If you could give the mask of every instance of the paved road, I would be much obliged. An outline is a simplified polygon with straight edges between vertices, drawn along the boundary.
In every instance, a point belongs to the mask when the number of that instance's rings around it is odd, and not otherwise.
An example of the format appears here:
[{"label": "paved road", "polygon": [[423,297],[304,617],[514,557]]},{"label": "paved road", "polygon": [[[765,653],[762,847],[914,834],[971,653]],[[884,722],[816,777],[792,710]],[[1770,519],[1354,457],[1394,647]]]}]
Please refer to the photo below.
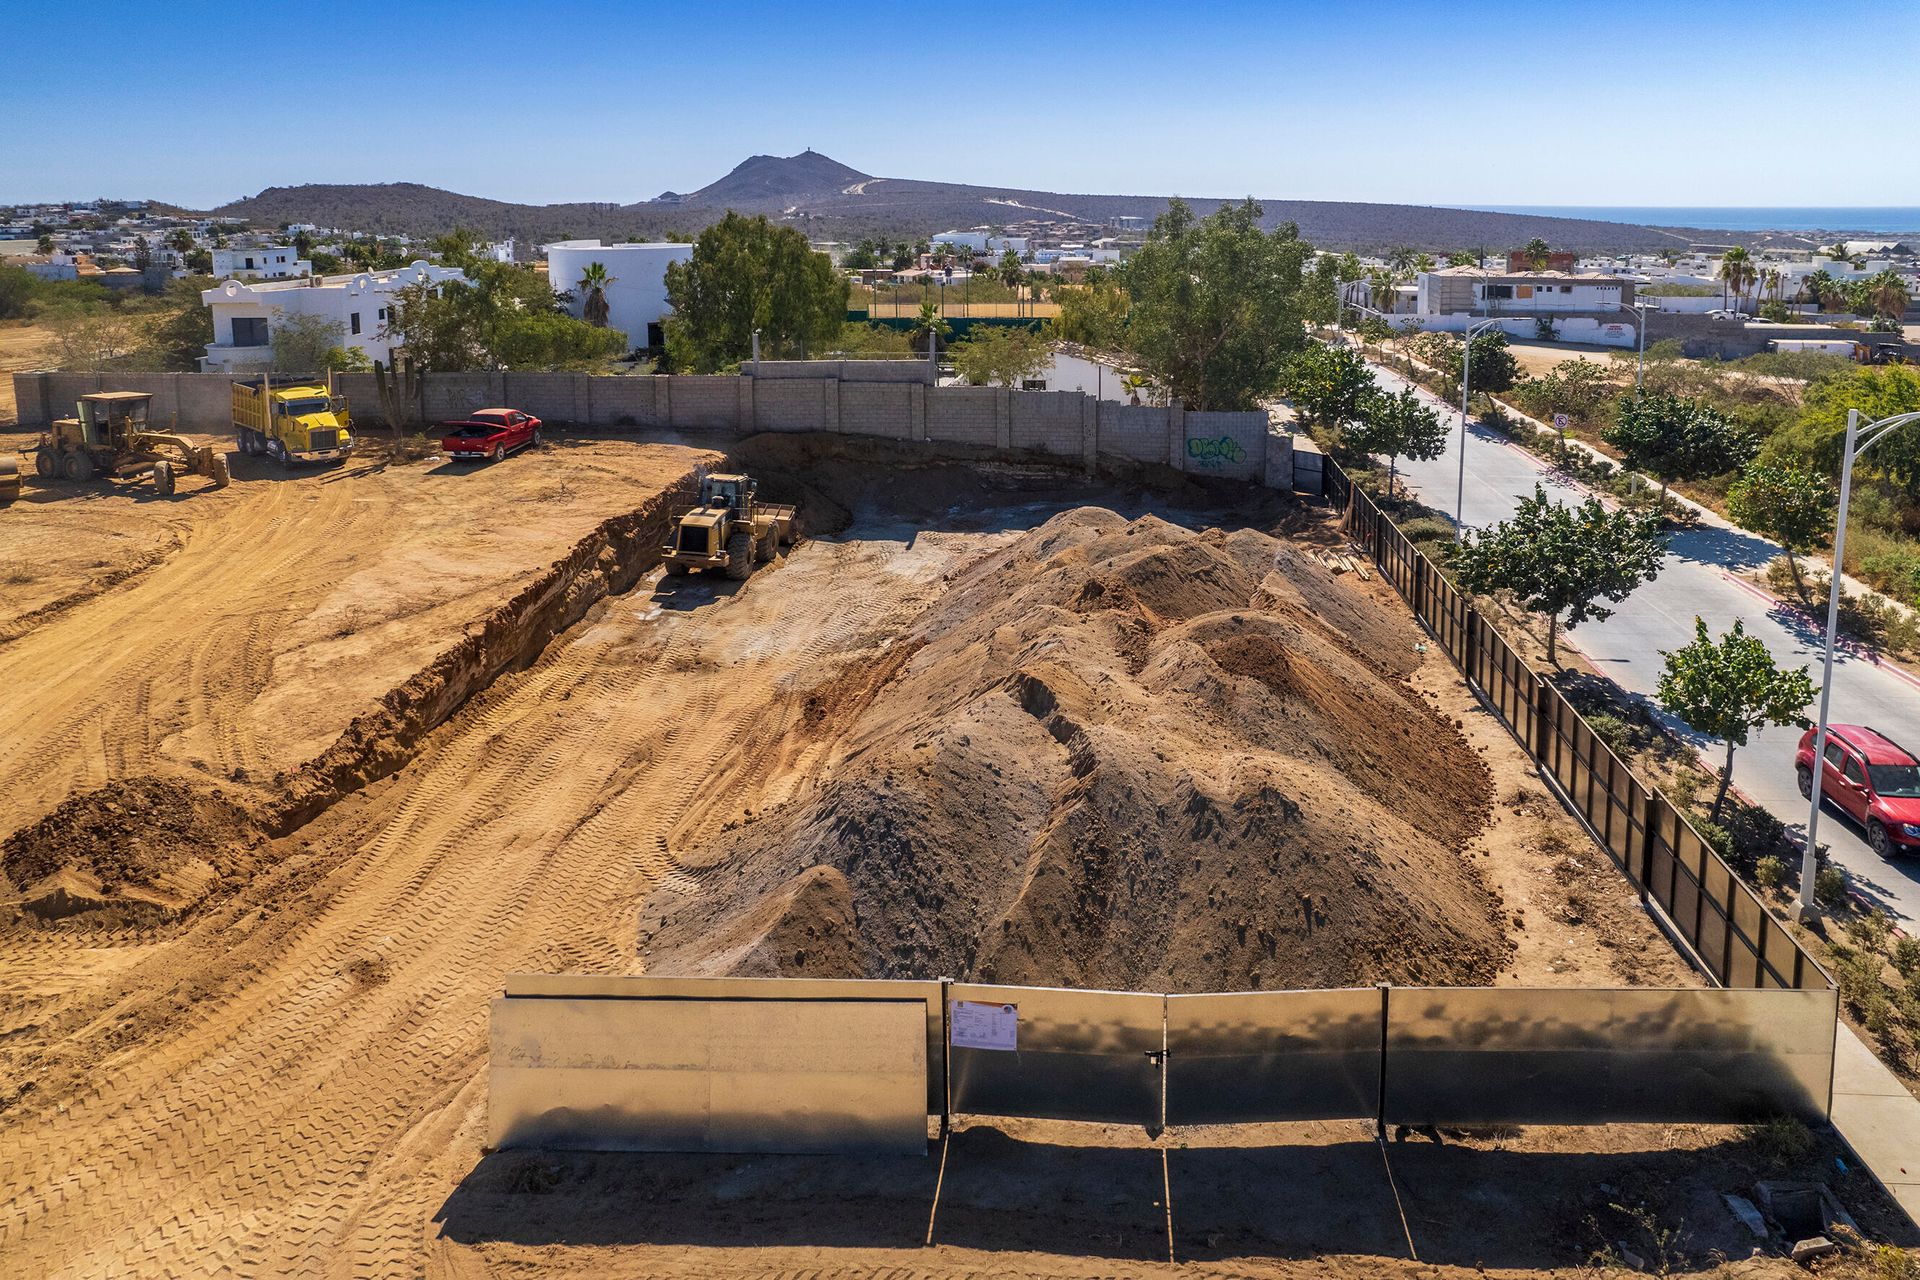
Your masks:
[{"label": "paved road", "polygon": [[[1674,536],[1660,575],[1619,605],[1611,618],[1578,627],[1567,636],[1596,666],[1631,692],[1652,697],[1663,663],[1661,652],[1690,642],[1696,614],[1718,635],[1740,618],[1749,633],[1763,638],[1778,661],[1809,666],[1817,683],[1823,638],[1819,624],[1809,624],[1733,574],[1760,568],[1781,553],[1776,545],[1741,530],[1705,525]],[[1491,431],[1475,427],[1468,438],[1464,519],[1471,528],[1507,519],[1538,482],[1560,501],[1577,501],[1586,495],[1574,486],[1552,477],[1546,463]],[[1836,659],[1831,720],[1869,724],[1920,750],[1920,681],[1861,656],[1841,655]],[[1887,863],[1867,848],[1862,831],[1829,804],[1820,821],[1820,838],[1867,898],[1885,907],[1911,933],[1920,919],[1920,857]],[[1808,814],[1795,779],[1794,758],[1800,731],[1792,727],[1762,729],[1736,754],[1734,783],[1803,836]],[[1443,407],[1454,428],[1446,454],[1435,460],[1401,465],[1401,473],[1422,500],[1451,514],[1456,504],[1459,451],[1457,406]],[[1376,367],[1378,380],[1394,391],[1407,384],[1389,371]],[[1698,739],[1718,766],[1722,748]],[[1441,401],[1420,391],[1435,406]]]}]

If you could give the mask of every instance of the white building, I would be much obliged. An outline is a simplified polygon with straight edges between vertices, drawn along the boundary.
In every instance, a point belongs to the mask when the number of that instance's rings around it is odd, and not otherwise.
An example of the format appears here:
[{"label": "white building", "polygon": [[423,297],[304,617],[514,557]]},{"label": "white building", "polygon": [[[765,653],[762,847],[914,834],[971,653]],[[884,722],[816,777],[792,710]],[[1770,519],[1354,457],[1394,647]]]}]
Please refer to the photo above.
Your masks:
[{"label": "white building", "polygon": [[311,274],[311,262],[300,258],[297,249],[287,246],[268,246],[245,248],[217,248],[212,250],[213,274],[218,279],[236,278],[241,279],[279,280],[305,276]]},{"label": "white building", "polygon": [[667,242],[602,244],[599,240],[575,240],[545,245],[549,283],[556,293],[572,295],[565,309],[578,319],[583,316],[585,293],[578,285],[589,264],[600,263],[611,279],[604,291],[608,307],[608,327],[625,332],[630,349],[665,345],[660,326],[671,309],[667,301],[665,275],[668,263],[690,261],[694,248],[691,244]]},{"label": "white building", "polygon": [[1011,236],[997,236],[982,228],[969,231],[949,230],[929,237],[929,244],[936,248],[942,244],[952,244],[955,248],[969,250],[977,254],[989,254],[998,257],[1010,249],[1018,255],[1025,256],[1029,246],[1027,237]]},{"label": "white building", "polygon": [[202,372],[256,372],[270,367],[273,326],[286,316],[310,314],[339,325],[342,346],[364,352],[370,360],[390,361],[392,346],[384,335],[391,296],[409,285],[464,280],[461,270],[417,261],[406,267],[387,271],[289,280],[248,282],[229,279],[200,295],[212,311],[215,337],[201,361]]}]

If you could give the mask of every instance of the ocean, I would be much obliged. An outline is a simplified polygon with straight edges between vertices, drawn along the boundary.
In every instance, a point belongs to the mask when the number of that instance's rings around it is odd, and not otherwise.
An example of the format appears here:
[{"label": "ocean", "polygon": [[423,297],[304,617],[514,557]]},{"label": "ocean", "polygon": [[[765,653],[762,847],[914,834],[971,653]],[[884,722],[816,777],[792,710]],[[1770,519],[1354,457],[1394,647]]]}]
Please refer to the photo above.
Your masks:
[{"label": "ocean", "polygon": [[1470,205],[1485,211],[1574,218],[1658,226],[1671,226],[1744,232],[1773,231],[1802,232],[1853,232],[1871,235],[1920,234],[1920,207],[1623,207]]}]

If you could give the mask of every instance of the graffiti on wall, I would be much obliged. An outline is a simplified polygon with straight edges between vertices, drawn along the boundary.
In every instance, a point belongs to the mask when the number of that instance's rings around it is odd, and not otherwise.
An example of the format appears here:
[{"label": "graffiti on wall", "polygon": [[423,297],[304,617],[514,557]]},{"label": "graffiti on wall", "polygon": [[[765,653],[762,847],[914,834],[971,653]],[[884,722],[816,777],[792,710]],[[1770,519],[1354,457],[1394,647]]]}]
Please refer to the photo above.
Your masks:
[{"label": "graffiti on wall", "polygon": [[1190,463],[1202,467],[1219,467],[1241,463],[1247,455],[1244,447],[1230,436],[1222,436],[1217,438],[1188,438],[1186,442],[1186,454]]}]

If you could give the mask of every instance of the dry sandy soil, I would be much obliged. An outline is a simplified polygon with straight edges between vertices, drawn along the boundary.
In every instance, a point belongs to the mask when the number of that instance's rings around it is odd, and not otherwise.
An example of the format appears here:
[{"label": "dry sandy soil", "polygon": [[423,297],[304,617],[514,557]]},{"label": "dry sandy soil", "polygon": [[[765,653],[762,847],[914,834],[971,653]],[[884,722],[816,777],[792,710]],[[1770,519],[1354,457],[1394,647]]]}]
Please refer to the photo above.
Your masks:
[{"label": "dry sandy soil", "polygon": [[[602,441],[459,474],[417,465],[275,480],[245,472],[225,494],[84,499],[179,527],[154,564],[89,592],[0,644],[0,738],[15,784],[3,822],[7,865],[57,879],[69,919],[22,912],[0,929],[0,1271],[26,1275],[814,1275],[1135,1275],[1165,1264],[1164,1177],[1179,1215],[1175,1255],[1205,1275],[1418,1275],[1378,1151],[1361,1131],[1330,1125],[1288,1135],[980,1127],[955,1138],[934,1250],[922,1251],[937,1163],[485,1153],[486,1004],[510,971],[903,972],[940,959],[998,974],[1228,986],[1406,973],[1495,982],[1688,982],[1659,936],[1493,723],[1463,695],[1380,580],[1334,575],[1299,549],[1334,539],[1319,518],[1239,492],[1088,488],[1042,468],[930,466],[896,450],[877,467],[836,446],[782,439],[740,450],[772,498],[800,497],[817,536],[743,583],[637,574],[664,520],[663,493],[703,455],[684,448]],[[1712,1192],[1750,1179],[1755,1154],[1725,1131],[1621,1130],[1416,1138],[1392,1153],[1420,1256],[1529,1274],[1582,1261],[1584,1217],[1642,1194],[1695,1223],[1691,1258],[1729,1237]],[[128,918],[133,891],[174,893],[178,912]],[[58,517],[82,503],[30,502],[0,517]]]},{"label": "dry sandy soil", "polygon": [[52,367],[52,336],[46,329],[30,322],[0,322],[0,430],[15,422],[17,412],[11,372]]}]

